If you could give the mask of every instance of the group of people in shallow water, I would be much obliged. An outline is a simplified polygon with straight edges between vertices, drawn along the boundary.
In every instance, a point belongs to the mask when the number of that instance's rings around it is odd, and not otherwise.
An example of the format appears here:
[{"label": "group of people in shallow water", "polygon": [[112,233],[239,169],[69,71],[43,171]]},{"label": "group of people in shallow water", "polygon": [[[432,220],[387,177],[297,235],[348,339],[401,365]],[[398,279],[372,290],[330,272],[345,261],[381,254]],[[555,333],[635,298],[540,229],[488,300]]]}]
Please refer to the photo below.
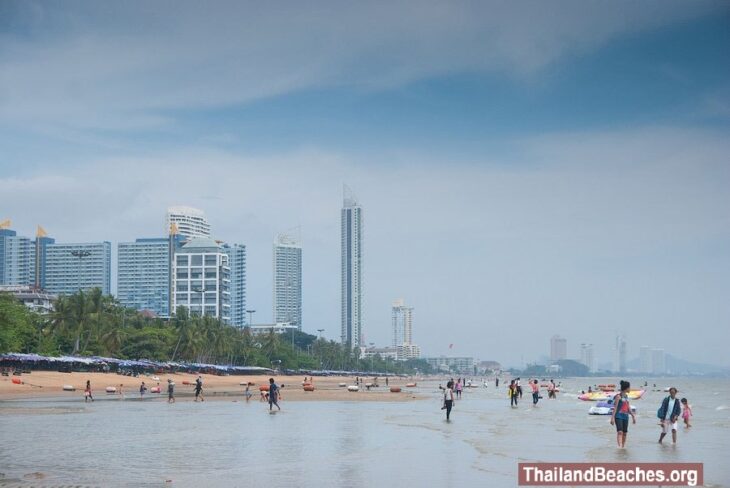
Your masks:
[{"label": "group of people in shallow water", "polygon": [[[510,399],[510,405],[515,408],[518,404],[518,400],[522,398],[523,392],[521,384],[521,377],[516,378],[511,380],[510,384],[508,387],[508,396]],[[528,383],[530,387],[532,395],[532,403],[535,407],[542,398],[539,391],[539,383],[537,379],[529,379]],[[548,396],[549,399],[557,399],[556,394],[559,385],[556,385],[553,379],[547,384]],[[496,381],[498,387],[498,378]]]},{"label": "group of people in shallow water", "polygon": [[[668,396],[663,399],[657,412],[658,424],[662,429],[657,443],[663,443],[664,438],[671,432],[673,445],[677,443],[678,420],[681,416],[684,422],[685,428],[691,428],[692,409],[686,398],[677,399],[678,388],[670,387]],[[620,392],[614,396],[613,401],[614,407],[610,425],[615,425],[617,433],[617,447],[625,448],[628,431],[629,417],[634,425],[637,419],[631,408],[629,399],[630,383],[624,380],[620,380]]]}]

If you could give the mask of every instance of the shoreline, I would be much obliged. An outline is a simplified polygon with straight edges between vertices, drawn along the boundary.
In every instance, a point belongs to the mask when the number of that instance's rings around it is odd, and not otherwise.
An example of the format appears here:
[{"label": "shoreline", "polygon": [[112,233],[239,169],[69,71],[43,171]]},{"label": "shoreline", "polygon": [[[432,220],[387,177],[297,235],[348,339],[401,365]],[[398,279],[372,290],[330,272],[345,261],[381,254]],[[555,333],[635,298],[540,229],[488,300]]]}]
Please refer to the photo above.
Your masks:
[{"label": "shoreline", "polygon": [[[0,402],[12,403],[16,401],[38,399],[64,401],[84,402],[84,388],[87,380],[91,380],[92,396],[99,401],[167,401],[167,379],[172,379],[175,384],[175,398],[179,401],[194,401],[193,385],[198,375],[183,373],[165,374],[133,377],[109,373],[34,371],[20,376],[0,377]],[[272,376],[281,387],[282,401],[356,401],[404,402],[427,398],[418,386],[409,389],[405,385],[422,379],[388,378],[389,386],[384,386],[385,379],[379,379],[380,386],[366,390],[362,383],[372,381],[373,377],[361,378],[360,391],[352,392],[339,384],[355,385],[355,379],[351,377],[313,377],[315,391],[305,392],[302,386],[304,376]],[[203,382],[203,395],[206,401],[245,401],[243,382],[250,382],[251,402],[260,402],[259,386],[268,384],[269,375],[222,376],[201,374]],[[139,387],[144,380],[148,390],[143,399],[139,396]],[[390,393],[390,386],[401,387],[401,393]],[[106,393],[106,387],[117,387],[117,393]],[[75,391],[63,391],[64,384],[75,387]],[[150,389],[159,385],[161,393],[151,393]],[[12,379],[19,379],[23,384],[14,384]],[[120,384],[124,395],[119,394]]]}]

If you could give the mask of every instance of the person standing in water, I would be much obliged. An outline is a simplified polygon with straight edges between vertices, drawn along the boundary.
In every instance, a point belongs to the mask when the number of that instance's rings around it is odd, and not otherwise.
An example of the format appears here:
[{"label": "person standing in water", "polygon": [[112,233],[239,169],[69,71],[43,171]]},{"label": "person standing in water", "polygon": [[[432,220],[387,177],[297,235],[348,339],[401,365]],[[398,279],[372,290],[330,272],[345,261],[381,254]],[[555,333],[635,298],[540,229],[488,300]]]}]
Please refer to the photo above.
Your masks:
[{"label": "person standing in water", "polygon": [[201,401],[205,401],[202,393],[203,386],[202,377],[198,376],[195,383],[195,400],[193,401],[197,402],[199,397]]},{"label": "person standing in water", "polygon": [[252,397],[252,394],[250,390],[250,386],[247,381],[246,387],[244,393],[245,399],[246,397],[246,402],[249,402],[251,397]]},{"label": "person standing in water", "polygon": [[143,380],[139,388],[140,396],[142,399],[147,390],[147,388],[144,381]]},{"label": "person standing in water", "polygon": [[173,379],[168,378],[168,385],[167,389],[168,393],[168,403],[175,403],[174,392],[174,384],[172,380]]},{"label": "person standing in water", "polygon": [[270,378],[269,381],[270,385],[269,386],[269,396],[268,400],[269,400],[270,411],[272,411],[274,405],[276,405],[279,411],[281,409],[278,403],[279,395],[279,388],[276,384],[273,378]]},{"label": "person standing in water", "polygon": [[90,380],[87,380],[84,393],[85,395],[85,403],[89,401],[89,399],[93,402],[94,400],[92,394],[91,386],[90,384]]},{"label": "person standing in water", "polygon": [[662,429],[658,442],[661,443],[671,428],[673,444],[676,444],[677,436],[677,421],[681,414],[680,402],[676,397],[677,389],[672,386],[669,390],[670,395],[664,399],[657,413]]},{"label": "person standing in water", "polygon": [[495,377],[495,388],[498,388],[499,386],[499,377]]},{"label": "person standing in water", "polygon": [[462,380],[460,377],[458,381],[456,384],[456,393],[457,399],[461,399],[462,393]]},{"label": "person standing in water", "polygon": [[549,384],[548,387],[548,398],[551,399],[556,399],[555,390],[556,386],[553,379],[551,379]]},{"label": "person standing in water", "polygon": [[692,416],[692,412],[691,407],[688,403],[688,399],[682,397],[681,402],[683,408],[682,415],[683,421],[684,419],[685,428],[691,428],[690,419]]},{"label": "person standing in water", "polygon": [[535,406],[536,406],[539,400],[539,390],[538,381],[539,380],[535,379],[530,384],[532,390],[533,404]]},{"label": "person standing in water", "polygon": [[443,407],[446,411],[446,419],[448,423],[450,420],[450,414],[454,404],[454,395],[453,388],[454,384],[452,380],[448,381],[445,389],[444,390],[444,402]]},{"label": "person standing in water", "polygon": [[508,388],[508,395],[510,399],[510,403],[511,407],[516,407],[518,404],[518,397],[515,380],[513,378],[513,381],[512,379]]},{"label": "person standing in water", "polygon": [[628,399],[628,394],[630,387],[630,383],[621,379],[620,384],[621,392],[615,396],[613,400],[614,406],[614,410],[611,419],[611,425],[616,425],[617,437],[617,444],[619,448],[624,448],[625,446],[628,429],[628,417],[630,415],[634,424],[637,422],[634,414],[631,409]]}]

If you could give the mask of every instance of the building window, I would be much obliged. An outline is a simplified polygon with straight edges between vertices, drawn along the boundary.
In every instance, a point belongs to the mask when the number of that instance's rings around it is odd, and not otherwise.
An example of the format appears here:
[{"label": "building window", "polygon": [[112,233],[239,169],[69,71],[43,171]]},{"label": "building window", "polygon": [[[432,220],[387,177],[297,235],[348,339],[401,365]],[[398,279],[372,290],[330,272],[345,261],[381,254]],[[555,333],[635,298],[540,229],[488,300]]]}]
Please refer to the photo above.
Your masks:
[{"label": "building window", "polygon": [[177,272],[176,277],[179,279],[187,279],[188,277],[188,273],[187,269],[178,269]]},{"label": "building window", "polygon": [[191,268],[190,271],[190,278],[193,279],[201,279],[202,277],[202,268]]},{"label": "building window", "polygon": [[191,265],[194,266],[202,266],[202,255],[192,255],[191,258]]},{"label": "building window", "polygon": [[188,262],[188,256],[184,255],[180,255],[176,256],[176,264],[179,266],[187,266]]},{"label": "building window", "polygon": [[216,266],[217,264],[217,256],[215,255],[206,255],[205,258],[205,265],[208,266]]}]

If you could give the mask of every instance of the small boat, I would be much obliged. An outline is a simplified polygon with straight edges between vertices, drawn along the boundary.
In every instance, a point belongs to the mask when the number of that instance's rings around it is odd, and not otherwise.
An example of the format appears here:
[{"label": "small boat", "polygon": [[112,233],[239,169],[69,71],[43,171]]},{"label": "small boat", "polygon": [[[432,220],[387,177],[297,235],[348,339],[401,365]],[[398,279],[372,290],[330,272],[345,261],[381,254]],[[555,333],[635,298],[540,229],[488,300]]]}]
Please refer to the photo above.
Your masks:
[{"label": "small boat", "polygon": [[400,387],[392,386],[394,387],[390,387],[390,392],[395,393],[399,393],[401,392],[401,388]]},{"label": "small boat", "polygon": [[[619,393],[614,391],[610,392],[599,391],[597,392],[585,393],[578,396],[578,399],[585,401],[606,401],[612,398]],[[630,390],[627,395],[630,400],[635,400],[641,398],[645,392],[645,390]]]},{"label": "small boat", "polygon": [[18,385],[22,384],[22,380],[19,378],[13,377],[11,381],[12,381],[13,384],[18,384]]},{"label": "small boat", "polygon": [[155,393],[159,394],[161,392],[161,388],[158,386],[154,386],[156,387],[151,387],[150,390],[151,393]]},{"label": "small boat", "polygon": [[106,393],[108,393],[112,394],[117,392],[117,388],[113,386],[107,386],[105,389]]},{"label": "small boat", "polygon": [[260,385],[259,388],[260,391],[264,391],[268,392],[270,388],[270,386],[268,385]]},{"label": "small boat", "polygon": [[[612,415],[614,408],[612,399],[611,401],[600,401],[595,405],[590,407],[589,411],[589,415]],[[633,405],[630,406],[632,412],[635,413],[637,408]]]},{"label": "small boat", "polygon": [[62,389],[64,390],[62,391],[74,391],[76,390],[74,386],[72,385],[63,385]]},{"label": "small boat", "polygon": [[347,387],[347,389],[348,391],[355,392],[359,391],[359,387],[356,385],[351,385]]},{"label": "small boat", "polygon": [[150,378],[154,381],[160,381],[160,378],[157,376],[153,376]]},{"label": "small boat", "polygon": [[347,383],[342,382],[338,384],[338,386],[343,388],[346,387],[347,387]]},{"label": "small boat", "polygon": [[311,383],[307,383],[303,385],[303,390],[306,392],[312,392],[315,390],[314,385],[311,384]]},{"label": "small boat", "polygon": [[411,383],[407,383],[405,386],[409,388],[412,388],[417,386],[417,383],[413,382]]},{"label": "small boat", "polygon": [[185,380],[181,382],[183,383],[181,384],[185,385],[189,385],[193,384],[189,381]]}]

